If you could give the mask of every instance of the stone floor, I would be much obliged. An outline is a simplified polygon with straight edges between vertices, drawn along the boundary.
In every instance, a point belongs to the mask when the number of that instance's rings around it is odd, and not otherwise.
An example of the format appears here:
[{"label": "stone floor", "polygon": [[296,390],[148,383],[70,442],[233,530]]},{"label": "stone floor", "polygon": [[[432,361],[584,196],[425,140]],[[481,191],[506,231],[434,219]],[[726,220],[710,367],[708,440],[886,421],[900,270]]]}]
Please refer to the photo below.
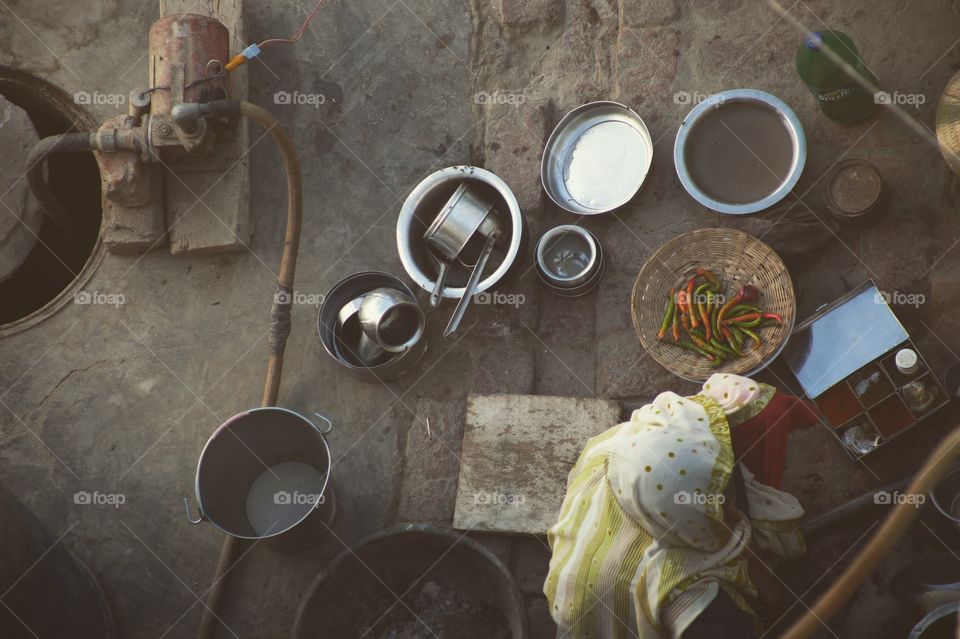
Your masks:
[{"label": "stone floor", "polygon": [[[923,105],[906,109],[929,130],[942,86],[960,66],[958,1],[785,0],[786,19],[761,0],[329,0],[298,45],[271,49],[251,69],[251,100],[270,107],[297,138],[306,186],[297,292],[320,295],[347,273],[372,268],[403,275],[394,241],[395,218],[407,193],[422,177],[443,166],[465,163],[488,167],[506,180],[517,194],[533,234],[575,219],[546,202],[539,184],[539,157],[546,134],[566,110],[591,99],[615,99],[639,110],[656,142],[653,170],[638,197],[615,213],[580,221],[598,235],[608,256],[608,272],[596,294],[565,301],[539,290],[529,269],[500,292],[523,294],[522,305],[471,307],[459,337],[442,339],[448,306],[431,319],[431,348],[418,371],[390,386],[360,383],[340,372],[316,339],[314,306],[297,306],[285,364],[281,404],[302,413],[321,412],[333,421],[334,478],[341,508],[334,534],[313,550],[290,556],[255,547],[233,578],[222,616],[230,628],[218,636],[276,637],[288,634],[301,595],[325,562],[364,535],[401,521],[450,522],[448,496],[457,471],[455,455],[424,457],[423,426],[427,419],[456,448],[464,398],[470,391],[604,397],[622,401],[626,412],[663,390],[691,391],[643,353],[630,322],[629,291],[642,263],[669,238],[693,228],[734,225],[762,235],[784,256],[802,287],[800,317],[871,277],[887,293],[923,294],[924,304],[896,308],[940,372],[956,358],[960,291],[960,185],[932,146],[887,110],[858,126],[838,126],[823,117],[792,67],[800,24],[846,30],[889,91],[924,96]],[[274,149],[264,142],[250,152],[255,233],[249,252],[176,258],[163,249],[141,258],[106,256],[84,290],[124,295],[122,306],[71,304],[27,331],[0,339],[0,479],[100,576],[123,638],[193,637],[223,537],[210,526],[187,524],[181,498],[191,494],[198,453],[217,424],[259,401],[266,358],[266,330],[282,235],[283,172]],[[672,141],[691,100],[738,86],[769,90],[793,106],[806,128],[810,154],[794,208],[813,211],[827,224],[819,188],[823,173],[842,157],[864,157],[881,169],[892,200],[886,219],[869,229],[821,230],[826,243],[813,252],[797,252],[802,238],[778,230],[776,211],[735,220],[709,212],[684,194],[672,167]],[[146,32],[157,15],[156,3],[125,0],[91,3],[5,2],[0,9],[0,64],[27,70],[67,90],[124,94],[146,82]],[[814,515],[914,469],[947,424],[931,423],[866,463],[851,463],[824,426],[793,437],[786,485]],[[917,616],[888,595],[889,576],[918,554],[956,551],[960,537],[931,518],[917,525],[858,595],[833,637],[903,637]],[[876,514],[811,543],[810,558],[782,573],[793,594],[809,600],[847,561],[880,516]],[[510,564],[529,600],[534,638],[553,636],[540,589],[548,555],[542,538],[478,536]],[[298,27],[310,2],[246,3],[250,39],[290,33]],[[75,505],[72,496],[80,490],[125,494],[120,509]],[[325,95],[320,106],[273,104],[278,91]],[[790,386],[789,373],[776,364],[765,376],[777,385]],[[115,114],[108,105],[90,105],[98,120]]]}]

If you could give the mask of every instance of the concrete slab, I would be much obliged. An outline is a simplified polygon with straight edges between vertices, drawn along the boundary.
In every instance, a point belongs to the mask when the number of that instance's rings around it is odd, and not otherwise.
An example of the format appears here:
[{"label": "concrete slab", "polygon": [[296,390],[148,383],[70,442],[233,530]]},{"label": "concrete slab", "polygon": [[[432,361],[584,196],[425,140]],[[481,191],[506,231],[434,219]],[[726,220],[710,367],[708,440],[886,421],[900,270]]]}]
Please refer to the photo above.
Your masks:
[{"label": "concrete slab", "polygon": [[618,423],[621,409],[616,402],[598,399],[511,395],[470,395],[468,400],[453,528],[464,530],[542,534],[556,522],[565,490],[566,478],[586,440]]}]

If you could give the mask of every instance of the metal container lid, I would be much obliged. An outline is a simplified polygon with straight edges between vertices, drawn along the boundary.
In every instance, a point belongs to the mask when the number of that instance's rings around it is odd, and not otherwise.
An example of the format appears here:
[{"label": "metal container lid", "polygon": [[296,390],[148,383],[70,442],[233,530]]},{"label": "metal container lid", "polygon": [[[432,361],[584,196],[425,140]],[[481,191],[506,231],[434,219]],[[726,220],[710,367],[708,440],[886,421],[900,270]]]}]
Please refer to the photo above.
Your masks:
[{"label": "metal container lid", "polygon": [[896,366],[900,372],[906,375],[910,375],[917,372],[919,368],[919,360],[916,352],[908,348],[904,348],[897,352],[895,359]]},{"label": "metal container lid", "polygon": [[815,398],[870,362],[889,352],[909,339],[909,335],[888,305],[875,284],[868,282],[818,312],[799,326],[790,338],[785,354],[786,362],[809,397]]}]

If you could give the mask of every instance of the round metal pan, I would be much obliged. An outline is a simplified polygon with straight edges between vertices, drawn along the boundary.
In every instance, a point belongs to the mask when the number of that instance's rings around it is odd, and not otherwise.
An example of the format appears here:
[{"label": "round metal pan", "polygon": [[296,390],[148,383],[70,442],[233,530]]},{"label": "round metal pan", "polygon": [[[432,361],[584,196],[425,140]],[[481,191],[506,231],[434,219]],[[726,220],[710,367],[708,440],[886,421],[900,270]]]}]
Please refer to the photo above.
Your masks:
[{"label": "round metal pan", "polygon": [[586,104],[573,109],[564,116],[553,131],[546,145],[541,166],[541,179],[546,192],[553,202],[567,211],[581,215],[594,215],[611,211],[629,202],[643,184],[652,163],[653,145],[648,129],[638,114],[627,106],[615,102],[600,101]]},{"label": "round metal pan", "polygon": [[[686,191],[698,202],[712,210],[727,214],[750,214],[769,208],[784,198],[796,184],[802,173],[805,164],[807,152],[804,129],[795,112],[784,102],[770,93],[752,89],[736,89],[715,94],[705,99],[691,110],[681,124],[674,146],[674,162],[679,179]],[[688,147],[697,143],[696,126],[701,119],[719,109],[731,107],[738,102],[745,102],[762,105],[775,111],[786,131],[792,144],[790,166],[783,180],[765,196],[750,202],[731,202],[718,199],[710,194],[698,184],[692,175],[687,158]],[[751,152],[745,148],[745,154]]]}]

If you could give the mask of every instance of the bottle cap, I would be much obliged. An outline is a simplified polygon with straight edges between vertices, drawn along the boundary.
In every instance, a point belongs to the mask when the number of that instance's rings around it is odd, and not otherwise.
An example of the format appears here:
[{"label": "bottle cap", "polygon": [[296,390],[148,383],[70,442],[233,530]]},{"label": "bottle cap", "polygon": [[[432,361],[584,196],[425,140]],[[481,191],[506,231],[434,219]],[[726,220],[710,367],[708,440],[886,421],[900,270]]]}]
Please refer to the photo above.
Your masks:
[{"label": "bottle cap", "polygon": [[823,35],[819,32],[812,32],[807,35],[804,41],[805,46],[809,49],[814,51],[818,50],[823,43]]},{"label": "bottle cap", "polygon": [[895,362],[898,369],[901,373],[909,375],[915,373],[919,367],[919,361],[916,352],[911,349],[906,348],[898,351],[895,357]]}]

